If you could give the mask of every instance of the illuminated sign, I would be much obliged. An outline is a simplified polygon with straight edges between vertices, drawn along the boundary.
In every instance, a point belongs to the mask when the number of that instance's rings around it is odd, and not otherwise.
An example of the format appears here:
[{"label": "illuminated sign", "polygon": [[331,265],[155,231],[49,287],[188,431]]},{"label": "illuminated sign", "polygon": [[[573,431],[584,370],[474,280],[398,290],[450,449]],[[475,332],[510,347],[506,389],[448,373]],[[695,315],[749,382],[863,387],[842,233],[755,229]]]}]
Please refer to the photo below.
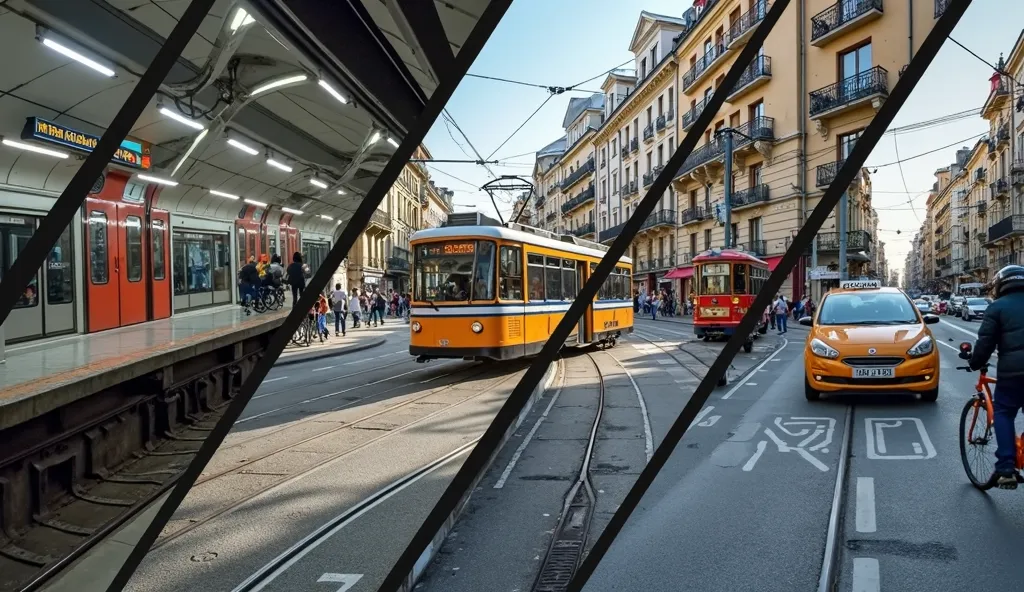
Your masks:
[{"label": "illuminated sign", "polygon": [[[21,138],[27,140],[36,140],[58,145],[85,152],[92,152],[98,143],[99,137],[84,133],[65,126],[34,117],[29,117],[22,132]],[[148,147],[144,147],[139,141],[124,140],[114,154],[112,161],[117,164],[137,169],[147,170],[151,169],[151,158]]]},{"label": "illuminated sign", "polygon": [[475,242],[471,241],[466,242],[435,244],[425,245],[423,248],[423,255],[426,257],[433,257],[451,255],[474,254],[475,250]]}]

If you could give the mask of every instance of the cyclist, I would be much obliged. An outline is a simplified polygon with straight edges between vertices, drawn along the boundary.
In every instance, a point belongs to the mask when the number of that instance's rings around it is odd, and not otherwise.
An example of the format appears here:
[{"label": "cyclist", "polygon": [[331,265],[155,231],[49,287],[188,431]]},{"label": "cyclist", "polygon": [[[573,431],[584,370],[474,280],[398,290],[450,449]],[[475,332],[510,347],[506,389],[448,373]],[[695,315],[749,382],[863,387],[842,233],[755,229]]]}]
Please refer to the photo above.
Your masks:
[{"label": "cyclist", "polygon": [[250,301],[258,297],[258,291],[261,281],[257,267],[255,257],[250,257],[248,263],[242,267],[239,273],[240,282],[243,300],[243,306],[248,306]]},{"label": "cyclist", "polygon": [[985,366],[996,348],[999,354],[997,365],[998,382],[993,396],[994,416],[994,427],[997,443],[995,471],[997,479],[996,486],[1005,489],[1017,489],[1015,428],[1014,424],[1018,411],[1024,408],[1024,311],[1024,266],[1010,265],[999,270],[990,283],[993,301],[986,310],[969,363],[970,369],[977,370]]}]

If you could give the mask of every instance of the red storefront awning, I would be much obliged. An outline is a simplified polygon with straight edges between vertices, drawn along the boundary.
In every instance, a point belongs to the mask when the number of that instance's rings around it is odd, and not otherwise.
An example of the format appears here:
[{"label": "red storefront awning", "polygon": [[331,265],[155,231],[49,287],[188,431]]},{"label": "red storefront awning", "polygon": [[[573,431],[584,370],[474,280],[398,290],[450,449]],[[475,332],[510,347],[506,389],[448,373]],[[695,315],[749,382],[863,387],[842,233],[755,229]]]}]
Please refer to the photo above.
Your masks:
[{"label": "red storefront awning", "polygon": [[769,271],[774,271],[777,266],[781,261],[783,254],[778,256],[768,257],[761,258],[767,263],[768,263]]},{"label": "red storefront awning", "polygon": [[668,272],[662,279],[666,280],[677,279],[684,279],[692,277],[694,269],[691,265],[690,267],[679,267]]}]

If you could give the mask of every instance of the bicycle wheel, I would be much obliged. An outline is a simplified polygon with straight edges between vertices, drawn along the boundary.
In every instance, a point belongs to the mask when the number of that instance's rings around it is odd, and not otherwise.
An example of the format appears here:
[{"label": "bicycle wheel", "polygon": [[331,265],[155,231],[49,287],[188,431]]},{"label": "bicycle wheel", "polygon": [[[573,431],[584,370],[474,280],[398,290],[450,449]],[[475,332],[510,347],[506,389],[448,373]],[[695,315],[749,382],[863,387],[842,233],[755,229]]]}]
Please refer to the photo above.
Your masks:
[{"label": "bicycle wheel", "polygon": [[989,424],[988,411],[983,399],[976,397],[972,397],[965,404],[961,414],[959,431],[961,459],[966,473],[973,486],[981,490],[991,489],[995,483],[994,463],[995,465],[994,446],[990,449],[989,444],[995,444],[995,436]]},{"label": "bicycle wheel", "polygon": [[258,313],[262,313],[266,311],[267,307],[265,301],[265,295],[261,293],[251,299],[253,309]]}]

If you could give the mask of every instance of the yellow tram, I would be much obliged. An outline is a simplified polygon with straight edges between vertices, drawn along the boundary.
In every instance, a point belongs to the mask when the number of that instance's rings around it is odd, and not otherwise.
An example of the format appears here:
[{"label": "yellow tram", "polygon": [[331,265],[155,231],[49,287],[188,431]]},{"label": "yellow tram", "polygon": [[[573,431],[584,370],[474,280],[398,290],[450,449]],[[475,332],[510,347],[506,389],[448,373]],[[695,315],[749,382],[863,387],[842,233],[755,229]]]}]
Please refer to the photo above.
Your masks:
[{"label": "yellow tram", "polygon": [[[410,351],[420,362],[440,358],[507,360],[538,354],[607,250],[602,244],[517,224],[506,227],[479,214],[453,214],[445,226],[416,232],[410,239],[413,256]],[[622,258],[565,344],[577,346],[602,343],[612,346],[620,335],[633,331],[633,311],[630,293],[632,260]]]}]

